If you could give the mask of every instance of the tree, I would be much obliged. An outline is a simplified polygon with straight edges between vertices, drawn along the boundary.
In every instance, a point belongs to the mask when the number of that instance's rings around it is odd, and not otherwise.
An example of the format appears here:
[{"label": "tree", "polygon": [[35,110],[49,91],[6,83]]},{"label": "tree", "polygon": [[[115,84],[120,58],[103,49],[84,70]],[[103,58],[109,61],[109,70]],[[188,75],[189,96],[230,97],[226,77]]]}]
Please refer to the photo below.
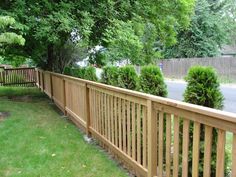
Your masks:
[{"label": "tree", "polygon": [[177,44],[171,47],[164,48],[163,54],[165,58],[179,58],[202,57],[210,57],[218,55],[220,51],[221,46],[227,42],[228,32],[227,34],[228,29],[227,28],[230,24],[226,22],[224,12],[226,0],[222,2],[218,0],[214,1],[210,0],[196,0],[195,13],[192,17],[191,22],[189,29],[180,30],[180,31],[177,37]]},{"label": "tree", "polygon": [[19,35],[14,32],[11,32],[15,29],[17,29],[16,22],[14,18],[9,16],[0,16],[0,46],[1,48],[8,45],[13,45],[15,44],[23,46],[25,43],[25,39],[21,36],[23,35]]},{"label": "tree", "polygon": [[132,21],[125,22],[118,20],[114,20],[113,23],[115,24],[106,30],[105,37],[104,41],[108,43],[110,45],[109,46],[106,53],[107,57],[110,58],[111,61],[128,60],[133,64],[137,64],[141,63],[141,57],[140,59],[141,52],[143,47],[141,41],[139,40],[139,36],[136,35],[134,30],[133,27]]},{"label": "tree", "polygon": [[225,2],[227,2],[224,8],[224,18],[226,21],[228,27],[228,31],[227,32],[229,35],[229,39],[228,43],[235,46],[236,44],[236,4],[235,0],[228,0]]},{"label": "tree", "polygon": [[[3,13],[7,14],[11,14],[17,18],[21,22],[30,27],[25,35],[26,43],[24,50],[24,54],[28,56],[34,60],[37,64],[45,69],[52,70],[58,70],[57,63],[61,61],[62,57],[61,58],[62,51],[67,51],[63,49],[68,48],[68,41],[75,43],[82,40],[82,38],[84,42],[89,32],[89,26],[93,23],[87,12],[81,11],[79,12],[78,16],[80,16],[80,22],[77,16],[75,15],[77,11],[75,3],[66,1],[54,1],[48,0],[37,2],[30,2],[23,0],[19,0],[15,1],[5,1],[5,7],[3,4],[2,9]],[[60,72],[62,70],[59,68]]]},{"label": "tree", "polygon": [[[68,40],[70,40],[75,43],[81,41],[86,44],[87,51],[95,46],[100,45],[106,48],[109,46],[109,41],[104,40],[108,29],[114,29],[114,22],[121,21],[119,24],[126,27],[128,33],[130,30],[129,21],[133,21],[133,19],[142,19],[141,24],[146,24],[150,22],[154,25],[157,32],[156,38],[164,44],[170,44],[174,42],[176,34],[175,32],[176,27],[187,26],[189,21],[189,17],[195,0],[183,0],[173,1],[171,0],[159,2],[150,0],[137,0],[119,1],[115,0],[107,1],[81,0],[83,1],[70,0],[72,1],[63,0],[59,1],[55,0],[45,0],[37,2],[32,1],[20,0],[13,1],[5,0],[1,5],[0,12],[14,16],[20,22],[28,26],[29,28],[24,36],[26,40],[26,44],[23,53],[34,60],[39,65],[47,69],[52,70],[55,68],[54,64],[60,52],[58,52],[65,44]],[[137,38],[136,33],[131,35],[133,37],[132,40]],[[130,31],[133,33],[136,31],[132,30]],[[136,43],[130,42],[131,45]]]},{"label": "tree", "polygon": [[160,57],[160,46],[168,46],[173,45],[176,41],[176,31],[180,28],[185,29],[189,23],[189,19],[193,5],[193,1],[180,1],[176,2],[170,1],[157,2],[149,1],[139,1],[133,4],[133,9],[135,9],[135,14],[130,20],[126,21],[112,21],[112,25],[106,31],[105,35],[104,40],[107,44],[107,52],[108,56],[114,60],[129,60],[130,64],[142,65],[152,63],[154,63],[155,59]]},{"label": "tree", "polygon": [[26,60],[27,59],[23,56],[19,55],[15,55],[14,52],[12,52],[11,48],[14,47],[24,46],[25,42],[25,40],[22,35],[22,31],[21,30],[26,27],[25,26],[17,22],[16,21],[13,17],[7,16],[0,16],[0,59],[1,57],[0,63],[9,64],[13,65],[13,66],[17,67],[24,63]]}]

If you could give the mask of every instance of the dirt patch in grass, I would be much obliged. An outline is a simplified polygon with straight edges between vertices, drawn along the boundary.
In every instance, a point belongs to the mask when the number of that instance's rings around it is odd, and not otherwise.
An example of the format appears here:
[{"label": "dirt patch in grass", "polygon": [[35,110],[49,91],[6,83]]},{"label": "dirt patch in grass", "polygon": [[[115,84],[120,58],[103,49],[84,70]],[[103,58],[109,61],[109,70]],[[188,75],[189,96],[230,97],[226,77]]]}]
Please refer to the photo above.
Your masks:
[{"label": "dirt patch in grass", "polygon": [[5,119],[10,116],[10,113],[8,112],[0,112],[0,122],[4,120]]},{"label": "dirt patch in grass", "polygon": [[32,102],[33,98],[32,96],[26,95],[24,96],[8,96],[7,98],[13,101],[15,101],[20,102],[18,101],[23,102]]}]

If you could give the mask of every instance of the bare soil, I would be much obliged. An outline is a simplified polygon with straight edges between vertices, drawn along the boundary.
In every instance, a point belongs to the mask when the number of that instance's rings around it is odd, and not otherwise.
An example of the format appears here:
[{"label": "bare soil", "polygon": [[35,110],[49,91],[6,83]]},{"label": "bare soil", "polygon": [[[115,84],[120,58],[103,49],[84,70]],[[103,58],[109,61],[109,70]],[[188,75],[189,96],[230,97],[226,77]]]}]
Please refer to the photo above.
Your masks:
[{"label": "bare soil", "polygon": [[0,122],[4,120],[5,119],[10,116],[10,113],[8,112],[0,112]]},{"label": "bare soil", "polygon": [[32,98],[33,100],[32,96],[27,95],[25,96],[8,96],[8,99],[15,101],[17,101],[20,102],[18,101],[23,102],[32,102]]}]

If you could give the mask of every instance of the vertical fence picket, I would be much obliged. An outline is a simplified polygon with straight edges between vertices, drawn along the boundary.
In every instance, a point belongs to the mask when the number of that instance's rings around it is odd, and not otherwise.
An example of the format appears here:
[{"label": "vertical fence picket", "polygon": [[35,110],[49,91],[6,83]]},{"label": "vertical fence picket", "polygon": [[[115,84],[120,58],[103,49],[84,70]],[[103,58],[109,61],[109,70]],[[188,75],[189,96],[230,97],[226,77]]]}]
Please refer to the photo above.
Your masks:
[{"label": "vertical fence picket", "polygon": [[126,121],[127,123],[126,114],[126,102],[127,101],[123,100],[122,105],[122,116],[123,124],[122,122],[123,126],[123,129],[122,127],[123,131],[123,150],[126,154],[127,152],[127,147],[126,142],[127,138],[126,129]]},{"label": "vertical fence picket", "polygon": [[120,103],[122,103],[122,99],[120,98],[118,98],[118,119],[119,125],[118,123],[119,131],[119,136],[118,134],[119,140],[119,148],[122,149],[122,113],[121,112],[122,108],[122,104]]},{"label": "vertical fence picket", "polygon": [[179,117],[175,115],[174,118],[174,147],[173,162],[173,177],[178,177],[179,169]]},{"label": "vertical fence picket", "polygon": [[189,144],[189,135],[190,121],[188,119],[184,119],[183,122],[183,144],[182,157],[183,155],[182,160],[182,177],[188,177],[188,160]]},{"label": "vertical fence picket", "polygon": [[[142,114],[143,112],[143,120],[142,118],[143,122],[143,137],[142,135],[143,139],[143,162],[142,162],[144,167],[148,166],[147,165],[147,114],[145,105],[143,108]],[[157,115],[154,115],[154,118],[156,118],[155,116]]]},{"label": "vertical fence picket", "polygon": [[136,125],[135,121],[136,123],[135,116],[135,103],[132,103],[132,157],[135,161],[136,159]]},{"label": "vertical fence picket", "polygon": [[130,118],[131,120],[130,113],[131,115],[130,108],[131,110],[130,104],[131,104],[128,100],[127,105],[127,145],[128,151],[127,149],[128,156],[131,156],[131,121]]},{"label": "vertical fence picket", "polygon": [[137,162],[140,163],[141,163],[141,118],[140,116],[141,106],[139,103],[137,106]]},{"label": "vertical fence picket", "polygon": [[171,116],[170,114],[166,114],[166,176],[169,177],[171,176]]},{"label": "vertical fence picket", "polygon": [[114,110],[115,108],[115,118],[114,116],[115,120],[115,129],[114,127],[115,131],[115,145],[118,146],[118,123],[117,119],[118,121],[117,110],[117,103],[118,105],[117,101],[117,97],[113,98],[115,99],[114,106],[115,106]]},{"label": "vertical fence picket", "polygon": [[111,142],[114,144],[115,144],[114,141],[115,143],[114,130],[114,98],[115,97],[111,96],[111,132],[112,130],[111,134],[112,138]]},{"label": "vertical fence picket", "polygon": [[192,176],[194,177],[198,177],[199,175],[198,170],[199,172],[199,157],[200,141],[200,123],[196,122],[194,122],[194,126],[193,139],[193,146],[192,161],[193,161],[192,166]]},{"label": "vertical fence picket", "polygon": [[158,153],[159,151],[158,158],[159,156],[158,161],[158,176],[162,176],[161,177],[163,176],[163,153],[164,137],[163,139],[164,134],[163,131],[164,131],[163,127],[164,123],[163,112],[159,112],[159,130],[158,128],[159,132],[159,141],[158,145],[159,145]]},{"label": "vertical fence picket", "polygon": [[236,177],[236,134],[233,134],[233,139],[232,154],[232,172],[231,177]]},{"label": "vertical fence picket", "polygon": [[224,130],[218,129],[217,147],[217,151],[216,168],[216,177],[224,177],[224,168],[225,152],[225,140],[226,142],[225,138],[226,134]]},{"label": "vertical fence picket", "polygon": [[148,128],[148,177],[152,177],[157,175],[157,119],[155,111],[153,111],[152,106],[152,101],[148,100],[147,103],[147,110]]},{"label": "vertical fence picket", "polygon": [[211,161],[212,145],[212,127],[208,126],[205,126],[205,130],[204,143],[204,159],[203,172],[203,176],[206,177],[210,177],[211,173]]}]

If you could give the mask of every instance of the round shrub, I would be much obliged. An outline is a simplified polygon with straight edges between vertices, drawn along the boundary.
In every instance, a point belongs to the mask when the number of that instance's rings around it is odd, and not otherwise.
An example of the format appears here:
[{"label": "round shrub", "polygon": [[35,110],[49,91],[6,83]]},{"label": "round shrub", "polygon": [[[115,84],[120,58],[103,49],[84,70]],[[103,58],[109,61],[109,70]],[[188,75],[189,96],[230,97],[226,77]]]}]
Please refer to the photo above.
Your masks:
[{"label": "round shrub", "polygon": [[118,67],[112,66],[107,66],[103,68],[103,71],[101,77],[101,81],[102,83],[114,86],[118,86],[118,81],[119,71]]},{"label": "round shrub", "polygon": [[134,67],[132,66],[124,66],[126,67],[122,67],[119,69],[118,84],[119,87],[128,89],[132,90],[136,90],[138,86],[138,76]]},{"label": "round shrub", "polygon": [[[184,101],[190,103],[204,106],[217,109],[223,109],[223,102],[224,98],[220,90],[220,86],[215,69],[211,67],[197,66],[193,66],[195,67],[190,68],[187,76],[185,79],[187,82],[187,87],[184,93]],[[216,164],[217,138],[218,134],[216,128],[213,128],[212,135],[212,142],[211,165],[211,176],[216,176]],[[190,169],[191,167],[192,163],[192,155],[193,139],[193,135],[194,127],[193,122],[191,122],[190,127],[190,132],[189,155],[190,157],[189,160]],[[200,146],[199,153],[199,166],[203,166],[204,152],[204,146]],[[226,150],[225,159],[225,177],[229,172],[227,168],[229,162],[229,155]],[[200,144],[204,144],[204,138],[205,126],[201,125]],[[201,167],[199,170],[199,176],[203,176],[203,170]],[[192,176],[192,171],[189,169],[189,176]]]},{"label": "round shrub", "polygon": [[84,79],[85,75],[85,68],[74,68],[73,70],[72,68],[71,74],[72,76],[77,77],[83,79]]},{"label": "round shrub", "polygon": [[72,68],[68,66],[66,68],[65,66],[63,73],[66,75],[72,75]]},{"label": "round shrub", "polygon": [[162,73],[159,68],[159,67],[153,65],[150,65],[142,67],[139,81],[140,83],[140,87],[141,91],[147,93],[159,96],[166,97],[167,95],[167,87],[165,83],[164,84],[164,79]]},{"label": "round shrub", "polygon": [[218,81],[216,71],[211,67],[197,66],[191,67],[186,78],[185,79],[187,82],[187,87],[184,94],[184,101],[190,103],[204,106],[217,109],[222,109],[223,107],[223,102],[224,98],[220,90],[220,85]]},{"label": "round shrub", "polygon": [[90,66],[88,67],[86,67],[84,73],[84,79],[94,81],[98,81],[98,79],[96,75],[96,69],[94,67]]}]

